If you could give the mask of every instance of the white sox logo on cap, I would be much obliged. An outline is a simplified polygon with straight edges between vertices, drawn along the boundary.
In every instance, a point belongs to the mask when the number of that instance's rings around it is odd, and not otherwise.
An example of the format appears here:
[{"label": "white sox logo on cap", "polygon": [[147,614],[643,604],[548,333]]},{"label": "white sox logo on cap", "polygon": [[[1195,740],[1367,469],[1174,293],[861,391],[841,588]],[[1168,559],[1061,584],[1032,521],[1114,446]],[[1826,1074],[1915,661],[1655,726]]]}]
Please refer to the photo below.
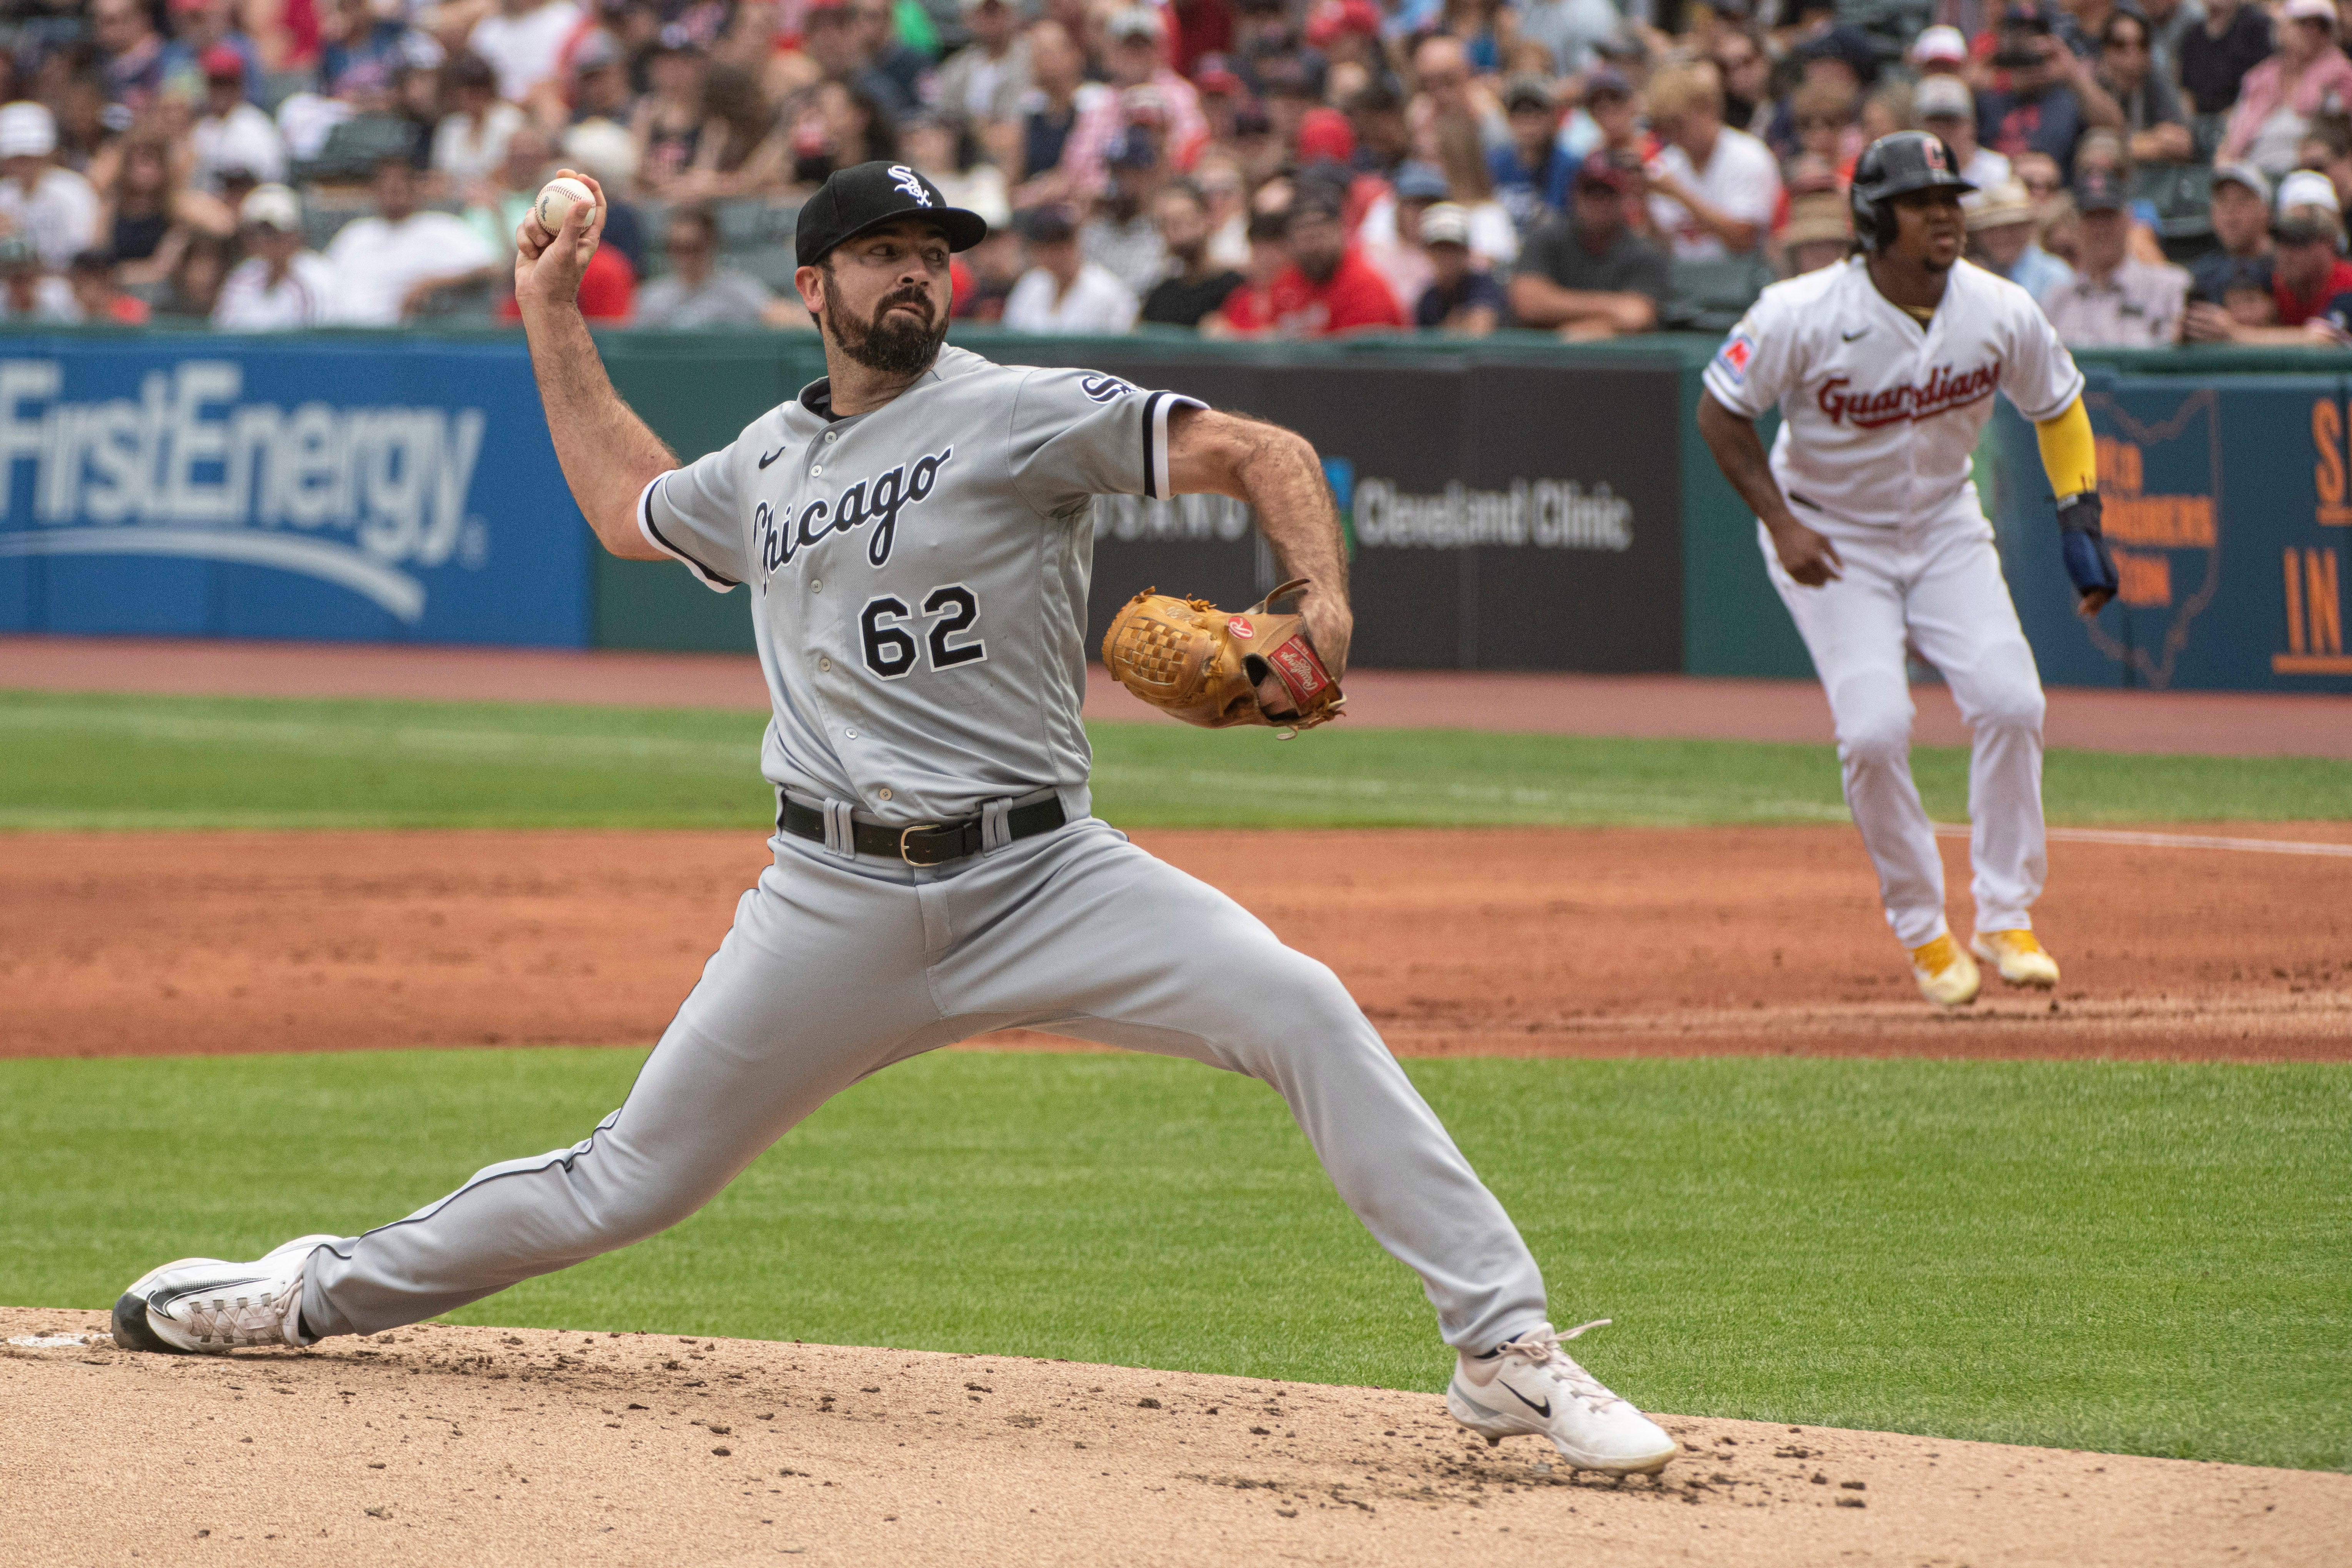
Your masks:
[{"label": "white sox logo on cap", "polygon": [[908,166],[893,164],[887,172],[895,185],[920,206],[928,208],[932,205],[929,195],[919,176]]}]

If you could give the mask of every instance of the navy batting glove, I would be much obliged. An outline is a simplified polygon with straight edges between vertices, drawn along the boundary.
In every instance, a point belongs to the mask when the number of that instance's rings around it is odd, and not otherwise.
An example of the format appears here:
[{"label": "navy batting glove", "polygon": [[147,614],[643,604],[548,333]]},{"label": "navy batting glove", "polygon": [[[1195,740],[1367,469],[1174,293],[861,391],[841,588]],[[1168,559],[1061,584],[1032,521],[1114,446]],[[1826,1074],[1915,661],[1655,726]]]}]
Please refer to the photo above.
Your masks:
[{"label": "navy batting glove", "polygon": [[2119,587],[2117,570],[2102,539],[2100,499],[2095,491],[2075,498],[2059,508],[2058,518],[2062,532],[2062,553],[2068,577],[2081,596],[2103,591],[2112,598]]}]

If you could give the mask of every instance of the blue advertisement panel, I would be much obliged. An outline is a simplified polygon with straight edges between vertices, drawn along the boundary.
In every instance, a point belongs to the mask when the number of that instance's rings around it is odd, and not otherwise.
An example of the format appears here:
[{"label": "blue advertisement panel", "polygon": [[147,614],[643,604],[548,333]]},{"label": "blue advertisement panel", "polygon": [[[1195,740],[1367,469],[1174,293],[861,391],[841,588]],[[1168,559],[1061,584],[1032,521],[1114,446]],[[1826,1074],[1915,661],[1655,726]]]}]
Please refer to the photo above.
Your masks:
[{"label": "blue advertisement panel", "polygon": [[5,630],[580,647],[587,641],[589,534],[555,462],[523,344],[345,339],[258,342],[196,335],[121,340],[29,336],[0,339],[0,465],[5,465],[5,514],[0,514],[0,627]]},{"label": "blue advertisement panel", "polygon": [[2061,569],[2049,494],[2031,427],[2003,405],[1995,445],[1997,517],[2005,572],[2046,684],[2174,689],[2352,691],[2352,661],[2343,643],[2344,556],[2352,539],[2342,380],[2331,375],[2246,375],[2210,381],[2094,373],[2085,399],[2096,435],[2105,529],[2120,572],[2120,599],[2089,623],[2074,614],[2074,595]]}]

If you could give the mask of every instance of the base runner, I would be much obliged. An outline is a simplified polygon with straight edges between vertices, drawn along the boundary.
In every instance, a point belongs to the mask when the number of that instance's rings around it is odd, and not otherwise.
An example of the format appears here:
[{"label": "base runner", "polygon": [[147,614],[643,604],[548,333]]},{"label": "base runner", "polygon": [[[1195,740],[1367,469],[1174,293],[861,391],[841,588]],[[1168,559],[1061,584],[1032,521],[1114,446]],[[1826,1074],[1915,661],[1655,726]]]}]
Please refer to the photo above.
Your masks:
[{"label": "base runner", "polygon": [[[1878,875],[1883,905],[1925,996],[1940,1006],[1966,1005],[1979,994],[1980,957],[2011,984],[2052,987],[2060,970],[2034,936],[2029,912],[2046,875],[2041,784],[2044,699],[1969,469],[1996,388],[2033,423],[2056,501],[2063,563],[2087,617],[2115,595],[2117,574],[2101,539],[2094,442],[2077,368],[2029,293],[1963,259],[1962,180],[1947,144],[1929,134],[1907,131],[1876,141],[1857,163],[1851,196],[1861,256],[1768,288],[1706,371],[1697,426],[1726,476],[1755,510],[1768,573],[1801,632],[1832,709],[1847,802]],[[1910,771],[1906,646],[1941,671],[1973,733],[1969,784],[1975,935],[1964,951],[1947,928],[1942,860]],[[1777,404],[1783,420],[1769,460],[1752,423]]]},{"label": "base runner", "polygon": [[[1226,640],[1216,648],[1272,696],[1276,720],[1316,721],[1328,710],[1281,712],[1289,693],[1333,704],[1350,629],[1338,518],[1313,448],[1294,434],[1087,371],[1004,367],[946,345],[951,257],[987,231],[908,166],[872,162],[835,173],[799,213],[796,286],[823,331],[829,375],[751,422],[733,444],[683,468],[612,389],[574,300],[604,211],[581,203],[552,237],[530,218],[518,234],[517,288],[552,439],[572,492],[606,548],[629,559],[673,559],[714,590],[748,584],[773,710],[761,761],[778,799],[773,858],[622,1105],[577,1145],[489,1167],[418,1212],[356,1237],[305,1236],[249,1264],[184,1258],[136,1280],[114,1310],[120,1344],[201,1353],[376,1331],[424,1319],[650,1236],[690,1215],[784,1132],[860,1078],[988,1030],[1026,1026],[1254,1075],[1280,1091],[1342,1197],[1385,1249],[1418,1273],[1456,1359],[1446,1407],[1489,1440],[1536,1434],[1583,1469],[1655,1473],[1677,1450],[1669,1436],[1578,1365],[1549,1322],[1541,1275],[1523,1239],[1328,968],[1288,948],[1234,900],[1139,848],[1089,813],[1087,739],[1080,721],[1094,497],[1217,492],[1251,503],[1286,574],[1312,583],[1298,605],[1310,649],[1292,648],[1286,619],[1229,628],[1268,668]],[[1162,671],[1194,611],[1171,601],[1129,606],[1122,655],[1137,679]]]}]

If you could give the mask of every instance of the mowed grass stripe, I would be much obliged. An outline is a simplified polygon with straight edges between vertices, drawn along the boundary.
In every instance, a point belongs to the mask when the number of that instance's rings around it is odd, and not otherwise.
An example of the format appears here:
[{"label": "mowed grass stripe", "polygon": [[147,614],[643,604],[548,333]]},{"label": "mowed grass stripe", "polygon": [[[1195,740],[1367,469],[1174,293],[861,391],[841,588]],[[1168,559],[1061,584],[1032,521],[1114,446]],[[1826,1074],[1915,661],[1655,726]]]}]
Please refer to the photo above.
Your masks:
[{"label": "mowed grass stripe", "polygon": [[[2352,1467],[2352,1211],[2340,1164],[2352,1121],[2352,1068],[1736,1059],[1408,1063],[1546,1267],[1556,1323],[1615,1319],[1579,1345],[1600,1374],[1653,1409],[2305,1468]],[[1025,1355],[1434,1391],[1447,1363],[1415,1279],[1378,1250],[1333,1195],[1276,1096],[1254,1081],[1157,1058],[952,1054],[906,1063],[851,1089],[772,1150],[700,1215],[663,1237],[485,1300],[457,1315],[469,1322],[720,1334]],[[0,1300],[97,1309],[153,1262],[194,1252],[244,1258],[308,1229],[352,1232],[409,1212],[489,1162],[571,1145],[627,1091],[638,1051],[515,1050],[0,1063]]]},{"label": "mowed grass stripe", "polygon": [[[106,828],[471,826],[756,827],[771,819],[773,803],[756,769],[762,716],[711,710],[0,692],[0,828]],[[1832,747],[1331,727],[1286,743],[1260,730],[1210,732],[1164,723],[1093,725],[1097,813],[1127,826],[1646,826],[1843,821],[1845,816]],[[2044,795],[2053,823],[2352,819],[2352,763],[2319,759],[2161,757],[2060,751],[2048,757]],[[1967,755],[1959,748],[1919,748],[1913,765],[1930,812],[1945,821],[1966,816]]]}]

